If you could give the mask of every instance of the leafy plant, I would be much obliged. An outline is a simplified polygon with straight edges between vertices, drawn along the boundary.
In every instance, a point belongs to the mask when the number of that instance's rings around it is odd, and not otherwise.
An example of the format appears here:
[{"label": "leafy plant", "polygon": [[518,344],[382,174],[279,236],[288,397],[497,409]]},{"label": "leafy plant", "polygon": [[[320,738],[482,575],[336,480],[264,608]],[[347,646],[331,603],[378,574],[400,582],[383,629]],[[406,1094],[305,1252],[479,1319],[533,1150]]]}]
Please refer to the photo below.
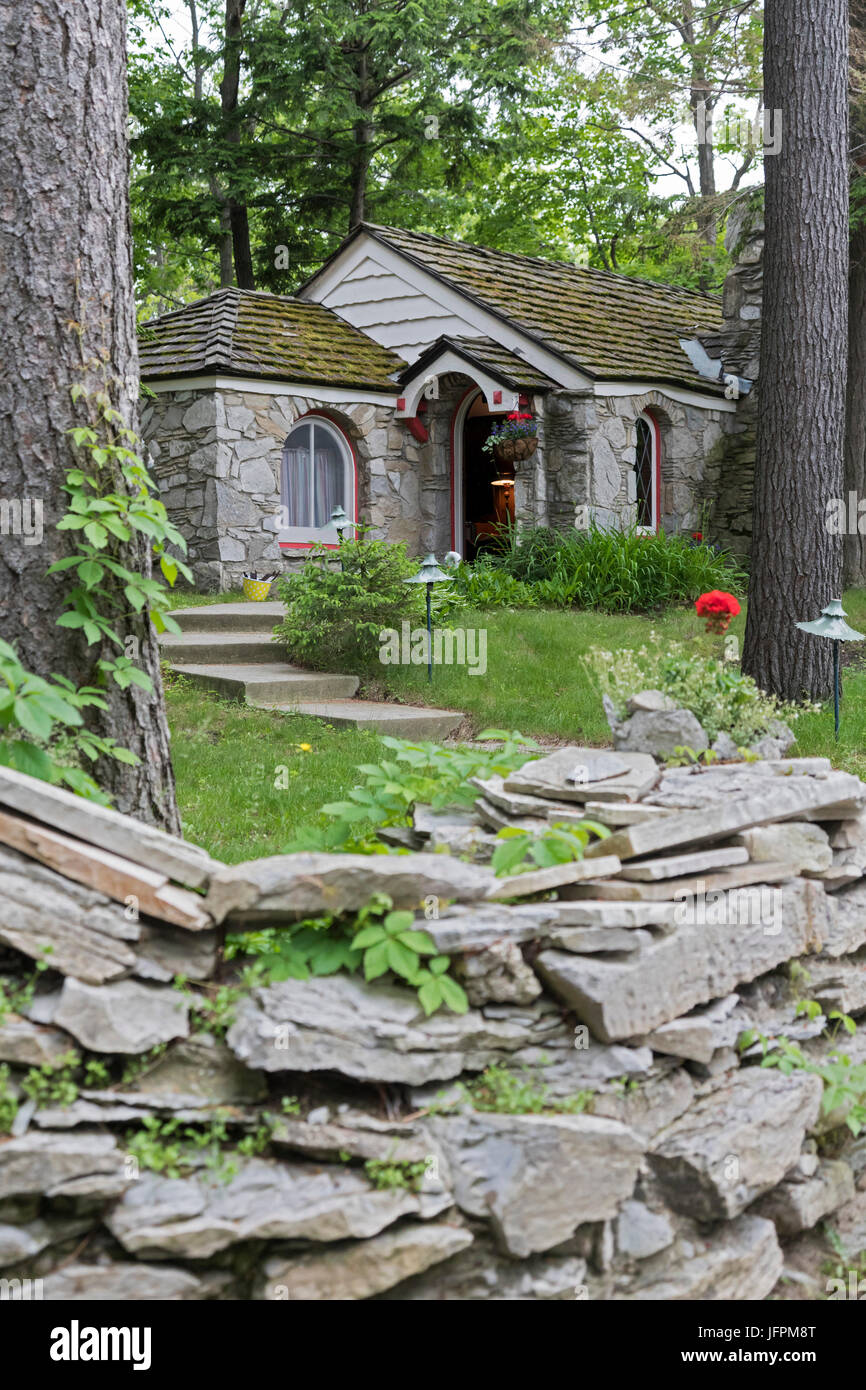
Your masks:
[{"label": "leafy plant", "polygon": [[232,954],[252,954],[259,970],[272,982],[293,978],[301,980],[346,970],[351,974],[362,968],[366,980],[378,979],[389,973],[417,989],[419,1001],[428,1016],[444,1005],[456,1013],[466,1013],[469,1004],[463,988],[447,974],[451,958],[436,954],[436,947],[427,932],[415,929],[413,912],[404,910],[394,911],[390,896],[377,893],[357,915],[351,918],[320,918],[232,940]]},{"label": "leafy plant", "polygon": [[9,1067],[5,1064],[0,1064],[0,1134],[6,1134],[10,1133],[19,1109],[19,1103],[11,1088]]},{"label": "leafy plant", "polygon": [[[842,1051],[833,1051],[824,1059],[809,1057],[799,1045],[780,1035],[772,1039],[754,1030],[746,1030],[737,1041],[741,1052],[759,1041],[762,1053],[761,1067],[776,1067],[785,1075],[801,1070],[820,1077],[823,1083],[822,1112],[827,1116],[840,1109],[845,1110],[844,1121],[855,1137],[866,1127],[866,1062],[855,1063]],[[831,1038],[835,1038],[841,1029],[852,1035],[857,1032],[857,1025],[851,1017],[838,1010],[828,1012],[827,1019],[836,1026],[828,1032]],[[818,1001],[797,1001],[796,1015],[804,1014],[813,1020],[823,1012]]]},{"label": "leafy plant", "polygon": [[464,606],[476,609],[511,608],[530,608],[539,606],[539,599],[533,586],[517,578],[492,562],[483,551],[471,566],[461,562],[452,572],[453,582],[444,598],[447,605],[446,613]]},{"label": "leafy plant", "polygon": [[378,827],[409,824],[411,808],[416,804],[430,804],[435,810],[450,805],[473,805],[478,793],[469,783],[471,777],[505,776],[532,758],[538,745],[517,732],[488,729],[478,735],[478,741],[500,741],[503,747],[489,750],[442,746],[431,742],[416,743],[391,737],[380,740],[394,755],[378,764],[360,764],[357,770],[363,775],[364,783],[350,790],[345,800],[325,804],[320,811],[333,822],[329,827],[306,827],[287,848],[287,852],[344,848],[362,831],[370,831]]},{"label": "leafy plant", "polygon": [[499,831],[497,837],[500,842],[494,850],[491,863],[495,873],[501,876],[582,860],[586,847],[592,836],[603,840],[611,834],[609,828],[593,820],[585,819],[575,823],[555,822],[538,835],[513,827],[505,827]]},{"label": "leafy plant", "polygon": [[688,651],[682,643],[661,641],[652,634],[650,642],[635,650],[608,651],[593,646],[583,659],[599,689],[610,697],[619,716],[625,716],[627,697],[642,689],[657,689],[672,697],[679,707],[691,710],[711,740],[724,731],[739,745],[747,745],[769,729],[776,719],[792,724],[807,707],[788,705],[763,692],[750,677],[743,674],[732,664]]},{"label": "leafy plant", "polygon": [[582,1113],[591,1105],[592,1091],[581,1091],[569,1097],[551,1097],[551,1088],[543,1082],[527,1067],[515,1072],[500,1064],[491,1064],[477,1077],[467,1083],[459,1082],[459,1091],[476,1110],[501,1114]]},{"label": "leafy plant", "polygon": [[21,1084],[22,1091],[41,1108],[53,1106],[66,1107],[74,1103],[79,1094],[79,1086],[75,1076],[80,1066],[80,1058],[73,1050],[39,1066],[30,1068]]},{"label": "leafy plant", "polygon": [[418,571],[417,563],[408,557],[405,544],[369,539],[362,527],[355,539],[342,541],[338,554],[324,546],[317,546],[298,573],[282,576],[276,581],[278,593],[286,608],[285,618],[274,628],[275,639],[285,647],[290,658],[315,669],[362,671],[379,667],[380,634],[383,629],[399,629],[402,621],[419,622],[424,616],[422,586],[403,582]]},{"label": "leafy plant", "polygon": [[137,1129],[127,1131],[125,1140],[128,1153],[137,1160],[140,1166],[172,1178],[179,1178],[198,1167],[203,1167],[221,1181],[227,1182],[237,1175],[239,1168],[235,1154],[249,1157],[263,1152],[269,1144],[273,1126],[272,1117],[266,1115],[255,1131],[242,1137],[232,1149],[228,1123],[231,1117],[227,1110],[216,1111],[207,1121],[193,1125],[174,1117],[163,1119],[157,1116],[146,1116]]},{"label": "leafy plant", "polygon": [[184,561],[168,553],[169,544],[185,554],[186,542],[168,518],[166,508],[136,449],[138,438],[111,403],[107,388],[90,393],[81,383],[71,387],[72,400],[89,413],[90,423],[68,431],[81,462],[66,471],[64,485],[70,504],[56,529],[76,533],[75,552],[49,566],[47,574],[68,574],[72,582],[63,595],[57,625],[81,632],[88,646],[113,644],[122,654],[94,659],[92,682],[78,688],[56,672],[49,681],[25,669],[12,645],[0,641],[0,763],[53,784],[64,783],[81,796],[106,804],[110,801],[81,764],[104,756],[132,765],[138,758],[112,738],[97,735],[84,724],[83,709],[108,709],[103,689],[110,679],[123,690],[134,684],[148,691],[153,687],[149,675],[129,658],[116,627],[119,617],[132,611],[149,614],[158,632],[181,630],[168,613],[167,594],[162,582],[128,567],[126,549],[136,533],[147,537],[167,584],[173,585],[178,575],[193,578]]},{"label": "leafy plant", "polygon": [[735,560],[720,550],[679,535],[669,535],[663,531],[647,533],[639,529],[607,530],[592,524],[587,530],[555,531],[550,528],[503,528],[488,555],[489,562],[502,568],[517,580],[532,584],[536,601],[543,606],[596,608],[609,612],[645,611],[665,604],[693,600],[706,590],[730,587],[742,593],[746,578]]},{"label": "leafy plant", "polygon": [[420,1190],[421,1184],[431,1165],[431,1158],[426,1158],[413,1161],[388,1158],[367,1160],[364,1166],[365,1172],[373,1186],[380,1190],[391,1190],[406,1189],[416,1192]]}]

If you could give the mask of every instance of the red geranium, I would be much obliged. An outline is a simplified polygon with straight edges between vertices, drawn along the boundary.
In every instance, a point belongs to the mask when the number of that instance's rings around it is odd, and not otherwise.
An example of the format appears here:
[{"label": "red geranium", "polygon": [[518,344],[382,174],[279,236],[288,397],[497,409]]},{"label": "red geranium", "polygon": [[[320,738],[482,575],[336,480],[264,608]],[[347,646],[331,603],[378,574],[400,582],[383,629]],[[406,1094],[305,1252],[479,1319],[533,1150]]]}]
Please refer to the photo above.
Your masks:
[{"label": "red geranium", "polygon": [[703,536],[702,532],[696,531],[691,534],[691,538],[697,542],[703,542]]},{"label": "red geranium", "polygon": [[701,595],[695,604],[697,615],[707,619],[707,632],[725,632],[728,627],[733,616],[738,615],[741,610],[739,602],[733,595],[724,591],[713,590]]}]

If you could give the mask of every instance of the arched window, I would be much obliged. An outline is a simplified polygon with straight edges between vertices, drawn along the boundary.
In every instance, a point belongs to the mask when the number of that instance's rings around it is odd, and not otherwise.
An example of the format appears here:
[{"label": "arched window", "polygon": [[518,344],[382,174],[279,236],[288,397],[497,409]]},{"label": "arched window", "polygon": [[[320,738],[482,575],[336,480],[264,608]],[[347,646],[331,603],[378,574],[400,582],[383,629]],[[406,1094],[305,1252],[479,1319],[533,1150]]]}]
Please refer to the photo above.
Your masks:
[{"label": "arched window", "polygon": [[282,545],[308,544],[315,541],[336,544],[338,537],[329,520],[334,507],[342,506],[349,518],[355,520],[355,473],[353,457],[348,442],[336,426],[321,416],[307,416],[302,418],[292,430],[285,442],[282,455],[281,486],[282,526],[279,539]]},{"label": "arched window", "polygon": [[660,441],[658,424],[651,416],[641,415],[636,422],[635,492],[636,514],[636,523],[639,528],[654,531],[658,529],[660,522]]}]

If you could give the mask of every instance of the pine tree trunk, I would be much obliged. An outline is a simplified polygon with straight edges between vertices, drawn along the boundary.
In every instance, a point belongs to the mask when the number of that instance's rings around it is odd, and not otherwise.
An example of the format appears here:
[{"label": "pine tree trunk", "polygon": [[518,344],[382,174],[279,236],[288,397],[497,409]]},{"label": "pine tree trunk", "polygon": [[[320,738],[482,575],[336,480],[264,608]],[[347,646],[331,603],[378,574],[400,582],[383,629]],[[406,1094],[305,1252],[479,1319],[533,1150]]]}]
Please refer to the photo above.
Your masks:
[{"label": "pine tree trunk", "polygon": [[[220,88],[222,114],[227,123],[227,144],[239,149],[241,144],[241,131],[238,117],[241,59],[244,40],[242,22],[247,0],[226,0],[225,17],[225,53],[223,75]],[[231,195],[227,203],[236,283],[240,289],[255,289],[247,204]]]},{"label": "pine tree trunk", "polygon": [[766,159],[766,243],[752,562],[743,668],[766,690],[789,699],[828,697],[832,671],[830,643],[797,631],[795,622],[814,619],[841,587],[842,546],[825,525],[827,501],[842,494],[847,362],[848,214],[847,111],[848,19],[846,0],[766,0],[764,46],[765,106],[783,111],[782,151]]},{"label": "pine tree trunk", "polygon": [[[103,374],[83,364],[104,349],[111,378],[110,396],[130,428],[136,425],[138,381],[129,220],[124,0],[0,0],[0,89],[5,93],[0,116],[0,262],[3,268],[3,294],[0,303],[4,365],[0,389],[0,499],[34,499],[42,502],[44,534],[40,545],[23,535],[0,535],[0,636],[14,644],[25,666],[43,676],[60,673],[78,685],[92,683],[100,646],[86,647],[81,635],[56,625],[68,576],[45,577],[47,566],[71,552],[70,532],[56,530],[69,500],[62,489],[65,473],[75,460],[66,430],[85,421],[83,407],[72,404],[69,388],[81,380],[93,391],[103,383]],[[109,709],[88,721],[99,733],[111,735],[140,757],[136,768],[109,759],[95,769],[97,779],[124,811],[174,830],[179,830],[157,645],[152,626],[125,608],[117,630],[153,682],[153,693],[108,687]],[[133,569],[145,572],[151,562],[145,542],[129,546],[123,560]]]},{"label": "pine tree trunk", "polygon": [[[849,341],[845,472],[844,496],[854,492],[858,503],[866,499],[866,220],[852,231],[850,256]],[[845,536],[845,586],[866,585],[866,535],[858,531]],[[861,215],[866,218],[866,208],[862,208]],[[860,519],[866,529],[866,517]]]},{"label": "pine tree trunk", "polygon": [[[849,283],[849,339],[845,479],[845,494],[855,493],[858,503],[866,498],[866,0],[850,0],[850,117],[851,123],[850,142],[859,174],[855,173],[851,189],[853,223],[851,237]],[[857,531],[845,537],[845,585],[866,585],[866,536]]]}]

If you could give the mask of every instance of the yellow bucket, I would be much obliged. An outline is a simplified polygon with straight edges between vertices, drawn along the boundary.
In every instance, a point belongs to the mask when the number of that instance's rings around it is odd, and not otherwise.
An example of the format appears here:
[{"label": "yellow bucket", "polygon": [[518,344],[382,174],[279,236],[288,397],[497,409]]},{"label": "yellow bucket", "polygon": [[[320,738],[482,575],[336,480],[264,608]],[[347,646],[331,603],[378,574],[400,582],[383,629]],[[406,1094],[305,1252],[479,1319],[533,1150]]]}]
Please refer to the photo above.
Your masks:
[{"label": "yellow bucket", "polygon": [[260,602],[268,599],[273,581],[272,579],[264,580],[260,580],[244,577],[242,582],[244,595],[248,599],[255,602]]}]

